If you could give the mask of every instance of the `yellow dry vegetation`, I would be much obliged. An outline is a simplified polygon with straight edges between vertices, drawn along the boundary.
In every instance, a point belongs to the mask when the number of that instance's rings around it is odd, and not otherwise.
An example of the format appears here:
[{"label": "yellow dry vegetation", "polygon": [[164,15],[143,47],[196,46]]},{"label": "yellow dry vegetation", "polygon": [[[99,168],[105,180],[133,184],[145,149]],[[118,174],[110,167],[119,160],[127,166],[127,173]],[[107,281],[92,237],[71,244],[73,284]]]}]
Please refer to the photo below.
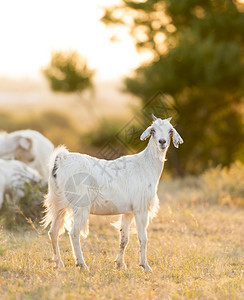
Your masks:
[{"label": "yellow dry vegetation", "polygon": [[[90,233],[87,239],[82,240],[83,253],[90,271],[83,271],[75,267],[68,235],[60,236],[61,255],[65,264],[65,268],[60,270],[54,269],[51,260],[52,252],[47,233],[38,226],[36,231],[32,230],[24,231],[20,228],[18,232],[6,231],[2,226],[0,232],[0,299],[154,299],[243,299],[244,295],[244,223],[243,196],[242,184],[243,166],[237,163],[230,170],[217,168],[206,172],[200,178],[191,177],[176,180],[168,179],[162,180],[159,187],[160,209],[158,215],[149,226],[148,260],[153,270],[152,274],[144,273],[139,266],[138,244],[136,235],[132,234],[126,253],[125,259],[127,266],[127,270],[116,270],[113,261],[116,256],[119,244],[118,233],[110,224],[117,217],[100,217],[90,216]],[[223,201],[227,194],[230,200]]]}]

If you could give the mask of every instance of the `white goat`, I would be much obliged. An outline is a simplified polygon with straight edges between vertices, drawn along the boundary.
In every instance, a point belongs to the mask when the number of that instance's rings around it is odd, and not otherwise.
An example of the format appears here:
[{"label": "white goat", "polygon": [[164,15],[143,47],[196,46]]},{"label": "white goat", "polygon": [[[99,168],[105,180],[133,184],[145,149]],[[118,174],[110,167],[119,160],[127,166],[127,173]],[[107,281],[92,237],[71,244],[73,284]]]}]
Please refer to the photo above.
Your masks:
[{"label": "white goat", "polygon": [[19,198],[24,197],[24,185],[28,182],[32,183],[36,183],[42,180],[40,176],[37,171],[27,166],[23,163],[19,161],[15,160],[6,160],[0,159],[0,210],[3,204],[4,196],[6,195],[10,196],[13,202],[17,202]]},{"label": "white goat", "polygon": [[129,228],[134,216],[136,225],[140,247],[140,265],[147,271],[152,271],[146,259],[147,229],[149,216],[153,216],[157,213],[158,207],[157,187],[163,168],[166,154],[172,136],[174,145],[177,149],[179,144],[184,141],[170,123],[171,118],[163,120],[154,116],[154,122],[142,134],[140,139],[144,140],[151,136],[147,147],[141,153],[125,156],[118,159],[109,161],[92,157],[88,155],[68,152],[65,147],[61,146],[55,152],[51,166],[52,170],[49,179],[49,191],[45,200],[46,214],[43,221],[45,227],[52,222],[49,234],[51,239],[54,255],[55,266],[63,266],[58,245],[58,235],[66,228],[70,233],[70,238],[76,265],[87,269],[80,246],[80,232],[85,238],[88,233],[88,220],[89,214],[102,215],[110,215],[121,214],[120,245],[119,253],[115,261],[118,267],[124,266],[124,252],[129,239]]},{"label": "white goat", "polygon": [[14,159],[19,160],[25,163],[29,166],[38,171],[40,175],[47,179],[48,179],[48,162],[53,151],[55,146],[51,143],[48,139],[38,132],[33,130],[21,130],[10,133],[4,133],[6,132],[0,134],[0,157],[4,159]]}]

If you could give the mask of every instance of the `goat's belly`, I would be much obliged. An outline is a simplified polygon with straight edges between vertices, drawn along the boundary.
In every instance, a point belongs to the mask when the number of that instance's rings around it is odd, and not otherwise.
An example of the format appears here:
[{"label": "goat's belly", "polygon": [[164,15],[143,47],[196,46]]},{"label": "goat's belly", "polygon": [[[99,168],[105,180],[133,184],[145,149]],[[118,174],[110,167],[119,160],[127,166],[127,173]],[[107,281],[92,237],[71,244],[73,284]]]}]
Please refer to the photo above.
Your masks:
[{"label": "goat's belly", "polygon": [[132,208],[127,203],[119,204],[116,203],[112,201],[106,200],[101,203],[98,203],[94,202],[91,207],[90,213],[96,215],[114,215],[128,213],[132,213]]}]

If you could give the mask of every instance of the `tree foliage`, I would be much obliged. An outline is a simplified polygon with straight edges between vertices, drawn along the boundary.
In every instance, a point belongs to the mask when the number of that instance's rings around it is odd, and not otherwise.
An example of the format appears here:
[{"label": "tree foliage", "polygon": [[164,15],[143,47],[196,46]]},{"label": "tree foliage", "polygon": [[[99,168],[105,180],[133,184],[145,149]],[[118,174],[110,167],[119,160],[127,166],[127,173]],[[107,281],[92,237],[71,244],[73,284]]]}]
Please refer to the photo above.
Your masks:
[{"label": "tree foliage", "polygon": [[88,88],[92,88],[92,78],[94,71],[90,70],[85,59],[77,52],[75,51],[62,52],[60,51],[52,54],[51,60],[49,65],[45,68],[43,72],[45,76],[49,82],[50,86],[53,91],[72,92],[81,92]]},{"label": "tree foliage", "polygon": [[125,83],[128,91],[140,97],[144,104],[156,93],[160,91],[169,95],[174,99],[174,104],[178,109],[177,128],[184,138],[185,142],[178,152],[171,150],[169,154],[169,164],[180,173],[187,171],[198,172],[207,167],[210,163],[228,165],[234,160],[241,157],[241,152],[244,145],[243,115],[240,111],[241,104],[243,108],[244,70],[243,66],[244,30],[244,21],[243,6],[236,1],[226,0],[166,0],[162,1],[150,0],[141,1],[135,0],[123,0],[120,5],[106,9],[102,21],[107,24],[114,24],[123,25],[128,27],[138,49],[151,51],[153,59],[136,69],[133,77],[126,78]]}]

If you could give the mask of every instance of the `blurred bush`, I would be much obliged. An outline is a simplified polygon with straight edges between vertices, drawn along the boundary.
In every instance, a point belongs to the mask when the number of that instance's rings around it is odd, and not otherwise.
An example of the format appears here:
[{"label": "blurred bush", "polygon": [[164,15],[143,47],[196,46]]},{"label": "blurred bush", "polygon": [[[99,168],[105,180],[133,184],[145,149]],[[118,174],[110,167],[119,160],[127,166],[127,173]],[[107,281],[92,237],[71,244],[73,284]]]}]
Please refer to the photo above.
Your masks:
[{"label": "blurred bush", "polygon": [[238,161],[227,167],[223,167],[219,166],[205,170],[206,171],[197,176],[188,175],[182,178],[178,178],[174,179],[165,177],[160,187],[164,196],[161,200],[163,201],[174,202],[186,207],[195,206],[200,204],[205,205],[219,205],[244,207],[244,164]]},{"label": "blurred bush", "polygon": [[81,56],[77,51],[59,51],[53,53],[50,63],[43,71],[45,76],[49,82],[51,89],[56,92],[81,92],[88,88],[92,88],[92,78],[94,74],[94,71],[90,70],[87,64],[86,59]]},{"label": "blurred bush", "polygon": [[117,134],[120,132],[124,125],[124,122],[120,120],[116,119],[102,119],[99,123],[98,127],[94,129],[93,129],[80,137],[80,144],[86,145],[87,147],[91,147],[96,148],[97,152],[104,146],[109,143],[114,147],[119,150],[120,153],[125,153],[125,150],[123,146],[117,137]]},{"label": "blurred bush", "polygon": [[232,164],[229,168],[226,167],[222,168],[219,166],[215,168],[205,171],[201,177],[202,182],[201,187],[204,195],[205,201],[211,204],[224,204],[229,205],[244,206],[244,166],[241,162],[237,162]]},{"label": "blurred bush", "polygon": [[24,187],[24,196],[20,199],[17,202],[10,197],[5,197],[3,205],[0,211],[1,223],[8,229],[12,229],[17,230],[19,226],[25,226],[27,225],[36,228],[41,219],[43,215],[43,200],[44,196],[47,192],[47,184],[44,182],[40,182],[36,184],[26,183]]}]

